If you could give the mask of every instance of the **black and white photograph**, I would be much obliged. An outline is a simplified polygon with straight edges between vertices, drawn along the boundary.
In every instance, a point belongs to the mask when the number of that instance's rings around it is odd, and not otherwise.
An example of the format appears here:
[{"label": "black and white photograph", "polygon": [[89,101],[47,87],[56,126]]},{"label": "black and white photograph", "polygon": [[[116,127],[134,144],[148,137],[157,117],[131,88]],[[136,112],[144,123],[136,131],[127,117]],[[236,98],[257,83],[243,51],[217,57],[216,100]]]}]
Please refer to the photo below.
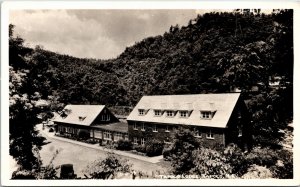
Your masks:
[{"label": "black and white photograph", "polygon": [[[6,49],[1,48],[1,65],[1,120],[1,175],[5,175],[5,186],[19,181],[50,182],[65,181],[59,185],[80,181],[76,185],[91,181],[97,185],[109,185],[124,181],[131,184],[162,185],[172,180],[174,184],[189,185],[184,181],[191,181],[195,185],[211,185],[216,181],[247,181],[253,179],[260,181],[269,180],[271,186],[275,178],[283,186],[286,179],[299,183],[299,178],[295,174],[295,155],[297,151],[294,140],[295,116],[294,86],[295,78],[295,13],[298,7],[229,7],[203,8],[196,6],[169,8],[165,6],[157,8],[135,7],[101,8],[37,7],[8,6],[5,11],[8,15],[6,22],[1,22],[1,42],[6,43]],[[258,182],[247,185],[262,185]]]}]

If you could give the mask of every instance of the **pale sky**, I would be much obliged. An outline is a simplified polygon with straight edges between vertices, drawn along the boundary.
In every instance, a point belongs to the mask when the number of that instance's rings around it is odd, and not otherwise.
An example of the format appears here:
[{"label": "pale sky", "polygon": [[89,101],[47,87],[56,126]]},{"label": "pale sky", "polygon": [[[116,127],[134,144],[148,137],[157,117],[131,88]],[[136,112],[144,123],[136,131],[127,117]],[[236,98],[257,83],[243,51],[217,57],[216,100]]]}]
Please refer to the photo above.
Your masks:
[{"label": "pale sky", "polygon": [[9,22],[15,25],[15,34],[25,39],[25,44],[32,47],[40,44],[45,49],[63,54],[67,54],[72,56],[84,58],[93,58],[102,59],[115,58],[125,50],[126,46],[130,46],[139,41],[147,37],[161,35],[168,31],[171,25],[187,25],[189,20],[196,18],[198,13],[203,13],[218,10],[70,10],[63,9],[59,10],[10,10]]},{"label": "pale sky", "polygon": [[15,24],[15,33],[24,39],[26,44],[32,47],[37,45],[41,45],[48,50],[77,57],[102,59],[115,58],[125,50],[126,46],[130,46],[146,37],[160,35],[169,30],[171,25],[187,25],[188,21],[197,16],[196,10],[65,10],[15,10],[10,12],[10,23]]}]

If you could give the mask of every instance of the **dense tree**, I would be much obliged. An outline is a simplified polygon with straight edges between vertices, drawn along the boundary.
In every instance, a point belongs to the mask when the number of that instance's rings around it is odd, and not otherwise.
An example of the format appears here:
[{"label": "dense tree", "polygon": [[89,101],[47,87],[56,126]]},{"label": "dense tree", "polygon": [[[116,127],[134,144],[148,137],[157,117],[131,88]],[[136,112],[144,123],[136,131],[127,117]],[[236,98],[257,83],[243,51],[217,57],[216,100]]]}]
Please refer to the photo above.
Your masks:
[{"label": "dense tree", "polygon": [[84,171],[84,172],[88,174],[90,178],[95,179],[110,179],[115,177],[117,173],[122,172],[120,173],[125,173],[130,172],[131,166],[128,162],[127,160],[124,160],[120,158],[113,153],[108,153],[107,157],[103,159],[100,159],[96,160],[88,165]]},{"label": "dense tree", "polygon": [[194,151],[199,147],[199,143],[194,136],[192,132],[187,129],[182,130],[184,131],[178,131],[175,136],[174,142],[171,149],[169,154],[170,154],[172,162],[173,172],[175,174],[190,174],[191,170],[191,169],[195,167],[193,152]]},{"label": "dense tree", "polygon": [[232,168],[231,164],[227,162],[227,158],[226,157],[222,152],[208,148],[201,147],[200,149],[193,152],[193,157],[194,166],[191,170],[190,172],[194,174],[198,174],[202,178],[217,178],[215,179],[221,178],[219,179],[226,178],[230,178],[232,174]]},{"label": "dense tree", "polygon": [[[18,165],[18,170],[13,174],[12,178],[39,178],[37,174],[41,172],[42,161],[39,158],[39,151],[44,143],[45,138],[39,135],[35,127],[36,124],[47,118],[45,111],[49,111],[49,102],[42,97],[38,90],[32,87],[28,79],[28,75],[30,72],[29,68],[30,64],[28,58],[29,53],[24,53],[23,39],[13,36],[13,26],[10,24],[10,48],[9,53],[12,58],[10,58],[9,75],[9,146],[10,144],[9,153],[15,159]],[[30,92],[25,91],[30,89]]]},{"label": "dense tree", "polygon": [[253,164],[255,165],[252,165],[249,169],[248,167],[248,172],[243,175],[242,178],[245,179],[261,179],[272,178],[272,174],[270,170],[264,166],[260,166]]},{"label": "dense tree", "polygon": [[14,36],[14,29],[15,25],[10,24],[9,27],[9,65],[15,68],[16,69],[22,69],[27,68],[28,64],[26,62],[26,56],[32,52],[32,49],[29,48],[24,46],[24,39],[18,36]]},{"label": "dense tree", "polygon": [[187,129],[177,135],[171,147],[166,156],[170,157],[172,168],[172,172],[177,175],[195,174],[200,176],[202,178],[212,178],[216,179],[233,178],[268,178],[272,177],[277,178],[292,178],[293,174],[293,169],[292,154],[290,151],[273,149],[269,147],[255,147],[249,152],[244,152],[235,144],[230,144],[225,147],[220,147],[210,148],[203,145],[193,136],[192,132]]},{"label": "dense tree", "polygon": [[[36,157],[36,149],[34,148],[40,149],[43,144],[44,138],[38,136],[38,132],[36,131],[34,125],[39,122],[38,115],[43,107],[47,104],[44,100],[40,100],[40,96],[38,92],[36,92],[32,95],[29,95],[25,92],[21,92],[22,88],[26,85],[26,77],[29,72],[25,69],[19,69],[21,66],[19,62],[22,61],[21,64],[26,64],[26,60],[24,60],[25,54],[23,54],[23,40],[19,38],[13,38],[13,26],[10,26],[10,41],[22,41],[22,42],[11,42],[11,48],[15,50],[10,50],[10,56],[17,56],[20,58],[11,59],[10,64],[14,66],[10,66],[9,79],[10,77],[9,92],[10,102],[9,109],[9,125],[10,147],[10,154],[14,157],[21,168],[29,171],[33,169],[37,169],[40,163]],[[16,61],[13,60],[20,60]]]}]

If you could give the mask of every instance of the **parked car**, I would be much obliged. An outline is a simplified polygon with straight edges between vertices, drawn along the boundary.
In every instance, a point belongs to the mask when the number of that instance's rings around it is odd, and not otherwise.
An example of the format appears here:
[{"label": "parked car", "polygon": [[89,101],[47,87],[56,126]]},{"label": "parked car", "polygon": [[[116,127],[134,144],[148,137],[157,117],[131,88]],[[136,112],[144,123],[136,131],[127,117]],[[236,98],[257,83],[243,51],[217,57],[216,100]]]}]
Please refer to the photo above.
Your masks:
[{"label": "parked car", "polygon": [[63,179],[73,179],[77,177],[76,173],[75,175],[74,173],[73,164],[62,164],[61,167],[60,178]]}]

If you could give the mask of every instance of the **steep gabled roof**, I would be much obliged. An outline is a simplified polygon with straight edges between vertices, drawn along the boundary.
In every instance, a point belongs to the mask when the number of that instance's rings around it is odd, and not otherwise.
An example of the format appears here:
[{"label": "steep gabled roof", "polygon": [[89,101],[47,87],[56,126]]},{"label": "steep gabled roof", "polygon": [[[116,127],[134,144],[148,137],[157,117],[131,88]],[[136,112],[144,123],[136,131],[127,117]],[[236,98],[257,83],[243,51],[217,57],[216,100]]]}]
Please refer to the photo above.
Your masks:
[{"label": "steep gabled roof", "polygon": [[[128,117],[127,120],[136,121],[153,122],[157,123],[190,125],[211,127],[224,128],[226,127],[230,117],[240,96],[240,93],[224,93],[220,94],[203,94],[181,95],[171,95],[149,96],[143,96]],[[164,111],[169,110],[178,111],[174,117],[167,117],[165,111],[162,116],[154,116],[154,110],[160,110]],[[215,112],[212,119],[201,119],[201,111],[208,111]],[[179,111],[183,111],[184,110],[189,112],[189,116],[185,118],[180,117]],[[139,115],[138,109],[143,109],[150,110],[144,115]]]},{"label": "steep gabled roof", "polygon": [[81,125],[86,126],[90,126],[91,124],[105,107],[105,105],[67,105],[64,109],[64,111],[67,111],[67,116],[64,118],[59,115],[52,121],[56,122],[59,122],[73,124]]}]

